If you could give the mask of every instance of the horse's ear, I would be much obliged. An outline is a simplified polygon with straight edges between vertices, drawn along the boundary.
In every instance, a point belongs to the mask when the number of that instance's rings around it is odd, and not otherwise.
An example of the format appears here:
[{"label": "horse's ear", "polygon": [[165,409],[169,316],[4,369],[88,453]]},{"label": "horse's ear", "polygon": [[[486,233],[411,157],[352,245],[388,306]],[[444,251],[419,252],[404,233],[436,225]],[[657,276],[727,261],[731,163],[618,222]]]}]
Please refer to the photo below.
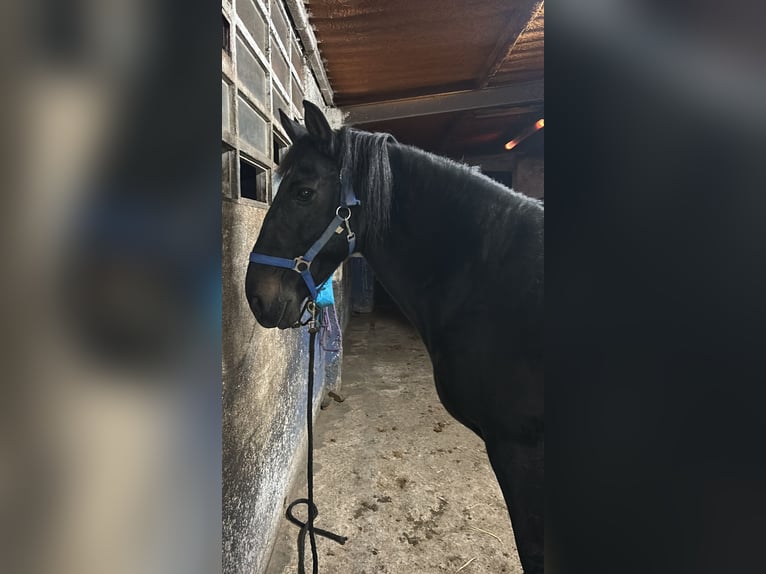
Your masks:
[{"label": "horse's ear", "polygon": [[293,143],[308,133],[306,129],[297,122],[293,120],[284,113],[282,109],[279,109],[280,123],[287,133]]},{"label": "horse's ear", "polygon": [[332,153],[334,149],[334,133],[323,113],[317,106],[308,100],[303,100],[304,109],[305,123],[309,134],[315,137],[326,146],[326,150]]}]

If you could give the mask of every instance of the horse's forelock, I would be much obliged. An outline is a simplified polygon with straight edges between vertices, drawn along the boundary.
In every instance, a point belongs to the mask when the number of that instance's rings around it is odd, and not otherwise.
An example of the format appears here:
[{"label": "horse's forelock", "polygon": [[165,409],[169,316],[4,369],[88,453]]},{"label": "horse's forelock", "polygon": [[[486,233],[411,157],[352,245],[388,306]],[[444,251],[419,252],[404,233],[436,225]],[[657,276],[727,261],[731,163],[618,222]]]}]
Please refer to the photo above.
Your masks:
[{"label": "horse's forelock", "polygon": [[284,158],[282,158],[276,170],[281,177],[285,177],[297,163],[303,152],[303,151],[310,143],[308,135],[294,142],[289,148]]}]

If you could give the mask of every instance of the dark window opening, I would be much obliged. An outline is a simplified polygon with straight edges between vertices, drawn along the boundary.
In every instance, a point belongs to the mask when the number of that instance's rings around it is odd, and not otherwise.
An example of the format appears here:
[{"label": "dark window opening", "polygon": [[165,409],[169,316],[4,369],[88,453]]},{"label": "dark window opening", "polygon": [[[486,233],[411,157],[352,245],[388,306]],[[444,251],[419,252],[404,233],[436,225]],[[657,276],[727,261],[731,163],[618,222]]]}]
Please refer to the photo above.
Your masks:
[{"label": "dark window opening", "polygon": [[222,42],[222,48],[227,54],[231,55],[230,32],[230,24],[224,15],[222,17],[222,35],[223,33]]},{"label": "dark window opening", "polygon": [[279,165],[281,161],[285,156],[288,145],[275,134],[273,137],[273,160],[276,165]]},{"label": "dark window opening", "polygon": [[265,203],[268,203],[267,174],[266,170],[240,157],[240,193],[241,197],[250,199]]}]

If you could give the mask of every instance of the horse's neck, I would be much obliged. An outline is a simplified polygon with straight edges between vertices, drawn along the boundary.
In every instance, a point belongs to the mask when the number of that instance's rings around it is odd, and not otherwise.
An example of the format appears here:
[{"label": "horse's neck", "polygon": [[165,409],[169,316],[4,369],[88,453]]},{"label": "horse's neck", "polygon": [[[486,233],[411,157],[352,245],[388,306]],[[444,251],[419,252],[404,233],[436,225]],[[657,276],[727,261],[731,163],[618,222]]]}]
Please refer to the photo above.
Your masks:
[{"label": "horse's neck", "polygon": [[449,320],[450,310],[459,307],[475,290],[472,274],[472,254],[481,249],[483,238],[480,223],[476,221],[477,211],[469,197],[457,198],[453,190],[444,188],[453,185],[461,186],[445,176],[444,167],[403,157],[404,152],[399,148],[391,153],[393,180],[393,195],[390,225],[380,242],[365,245],[363,252],[379,280],[408,317],[414,323],[428,344],[429,331],[436,327],[435,323]]}]

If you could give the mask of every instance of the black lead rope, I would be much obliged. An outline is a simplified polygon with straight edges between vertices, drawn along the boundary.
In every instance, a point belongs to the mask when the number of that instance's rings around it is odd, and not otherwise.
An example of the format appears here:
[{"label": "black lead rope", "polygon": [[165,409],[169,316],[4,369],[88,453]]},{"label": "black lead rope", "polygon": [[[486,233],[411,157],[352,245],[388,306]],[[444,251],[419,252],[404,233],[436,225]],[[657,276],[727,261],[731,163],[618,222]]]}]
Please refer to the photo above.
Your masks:
[{"label": "black lead rope", "polygon": [[[315,307],[312,311],[312,319],[309,324],[309,361],[307,407],[307,428],[308,446],[307,469],[307,498],[297,499],[290,504],[285,512],[288,520],[300,528],[297,540],[298,550],[298,574],[305,574],[305,541],[307,532],[310,540],[312,556],[312,574],[318,574],[318,557],[315,534],[333,540],[340,544],[345,544],[347,538],[319,528],[315,528],[313,523],[318,515],[318,510],[313,500],[313,437],[312,410],[314,379],[314,362],[316,334],[318,329],[313,316],[316,311]],[[293,516],[293,508],[300,504],[307,504],[308,516],[306,523]]]}]

